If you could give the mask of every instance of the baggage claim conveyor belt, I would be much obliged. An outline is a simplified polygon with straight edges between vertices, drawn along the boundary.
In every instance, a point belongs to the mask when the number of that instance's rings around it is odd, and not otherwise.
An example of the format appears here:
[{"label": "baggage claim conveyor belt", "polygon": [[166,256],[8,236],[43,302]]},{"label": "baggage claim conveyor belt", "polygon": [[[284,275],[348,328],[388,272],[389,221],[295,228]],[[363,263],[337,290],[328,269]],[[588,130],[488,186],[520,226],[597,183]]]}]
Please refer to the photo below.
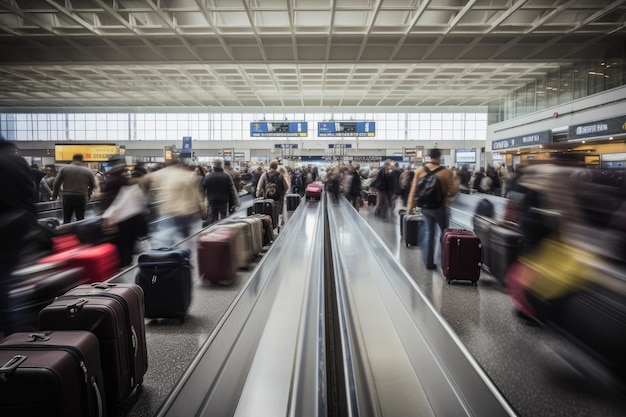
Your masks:
[{"label": "baggage claim conveyor belt", "polygon": [[[236,296],[158,410],[156,416],[306,416],[511,416],[514,412],[442,318],[435,311],[402,266],[398,263],[374,231],[344,199],[332,207],[325,199],[320,202],[303,202],[293,214],[278,238],[254,268]],[[117,280],[128,281],[129,275],[122,274]]]}]

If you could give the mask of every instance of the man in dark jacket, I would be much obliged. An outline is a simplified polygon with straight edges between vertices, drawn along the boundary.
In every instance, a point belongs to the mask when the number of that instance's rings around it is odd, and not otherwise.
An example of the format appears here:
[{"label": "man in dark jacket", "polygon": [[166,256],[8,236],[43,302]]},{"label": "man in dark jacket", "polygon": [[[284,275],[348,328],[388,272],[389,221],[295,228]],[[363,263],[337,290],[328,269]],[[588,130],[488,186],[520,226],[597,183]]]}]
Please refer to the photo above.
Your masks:
[{"label": "man in dark jacket", "polygon": [[70,223],[73,214],[76,214],[76,220],[84,220],[87,202],[90,198],[95,188],[95,177],[89,168],[83,166],[83,154],[77,154],[73,156],[72,164],[66,166],[61,170],[54,183],[53,196],[54,201],[58,196],[62,185],[63,187],[63,211],[64,223]]},{"label": "man in dark jacket", "polygon": [[221,158],[216,158],[213,163],[213,172],[206,176],[203,182],[203,186],[208,203],[209,209],[209,224],[218,220],[226,217],[230,207],[238,207],[240,203],[236,189],[231,176],[224,170],[224,160]]}]

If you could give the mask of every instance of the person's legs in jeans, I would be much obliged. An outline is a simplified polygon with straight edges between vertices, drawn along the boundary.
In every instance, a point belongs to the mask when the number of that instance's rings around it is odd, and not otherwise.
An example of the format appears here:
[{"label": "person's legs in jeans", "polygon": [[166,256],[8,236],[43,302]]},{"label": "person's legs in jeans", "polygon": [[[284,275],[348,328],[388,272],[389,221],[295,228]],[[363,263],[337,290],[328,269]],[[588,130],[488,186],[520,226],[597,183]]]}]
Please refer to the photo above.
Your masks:
[{"label": "person's legs in jeans", "polygon": [[[79,201],[80,197],[72,196],[64,196],[63,199],[63,215],[65,224],[70,223],[75,210],[77,210],[78,204],[81,202]],[[78,212],[77,214],[77,221],[78,219]],[[84,218],[84,211],[83,216]]]},{"label": "person's legs in jeans", "polygon": [[433,259],[434,255],[434,235],[436,222],[436,218],[434,215],[433,210],[429,209],[422,209],[421,211],[424,218],[422,240],[420,243],[423,263],[428,268],[434,268],[434,263]]},{"label": "person's legs in jeans", "polygon": [[76,220],[82,220],[85,218],[86,206],[86,199],[85,199],[81,197],[76,197],[75,205],[74,207],[76,214]]}]

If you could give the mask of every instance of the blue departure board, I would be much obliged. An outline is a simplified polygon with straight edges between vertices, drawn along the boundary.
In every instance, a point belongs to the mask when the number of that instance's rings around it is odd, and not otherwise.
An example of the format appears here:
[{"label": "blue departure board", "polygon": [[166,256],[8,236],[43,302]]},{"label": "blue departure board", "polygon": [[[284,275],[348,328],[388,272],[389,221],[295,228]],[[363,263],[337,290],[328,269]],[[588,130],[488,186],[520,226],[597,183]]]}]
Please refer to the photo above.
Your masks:
[{"label": "blue departure board", "polygon": [[318,137],[375,137],[375,122],[344,121],[328,121],[326,122],[318,122]]},{"label": "blue departure board", "polygon": [[258,121],[250,123],[250,135],[253,137],[308,137],[308,123],[303,121],[289,122],[291,121]]}]

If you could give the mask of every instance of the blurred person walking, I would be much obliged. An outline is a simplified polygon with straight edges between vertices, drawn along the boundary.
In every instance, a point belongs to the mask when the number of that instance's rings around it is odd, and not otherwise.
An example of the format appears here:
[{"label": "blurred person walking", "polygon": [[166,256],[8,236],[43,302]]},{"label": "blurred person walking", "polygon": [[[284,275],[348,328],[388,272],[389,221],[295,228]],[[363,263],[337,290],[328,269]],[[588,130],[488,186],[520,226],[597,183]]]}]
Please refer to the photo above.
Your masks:
[{"label": "blurred person walking", "polygon": [[449,216],[448,197],[454,196],[458,193],[458,189],[454,180],[454,175],[453,171],[441,166],[441,151],[435,148],[430,151],[429,155],[431,160],[416,170],[408,199],[407,209],[407,213],[411,213],[416,206],[417,190],[419,182],[428,175],[436,175],[441,189],[443,199],[438,206],[428,207],[421,207],[421,212],[424,217],[424,232],[422,235],[421,247],[423,262],[427,269],[435,269],[436,265],[434,261],[435,243],[435,226],[439,226],[441,238],[443,238],[443,231],[449,227]]},{"label": "blurred person walking", "polygon": [[239,206],[240,204],[238,194],[231,176],[224,169],[224,160],[221,158],[216,158],[213,162],[213,172],[207,175],[204,179],[202,185],[208,204],[209,211],[207,220],[203,225],[207,225],[227,217],[229,210]]},{"label": "blurred person walking", "polygon": [[75,214],[76,220],[84,220],[87,203],[94,191],[96,184],[94,175],[91,170],[84,166],[82,154],[75,154],[72,159],[71,163],[61,169],[54,183],[52,200],[57,200],[62,186],[63,188],[63,213],[64,223],[70,223],[72,219],[72,215]]},{"label": "blurred person walking", "polygon": [[56,179],[56,172],[53,165],[45,167],[45,176],[40,181],[38,185],[39,193],[39,201],[43,202],[52,200],[53,193],[54,183]]}]

